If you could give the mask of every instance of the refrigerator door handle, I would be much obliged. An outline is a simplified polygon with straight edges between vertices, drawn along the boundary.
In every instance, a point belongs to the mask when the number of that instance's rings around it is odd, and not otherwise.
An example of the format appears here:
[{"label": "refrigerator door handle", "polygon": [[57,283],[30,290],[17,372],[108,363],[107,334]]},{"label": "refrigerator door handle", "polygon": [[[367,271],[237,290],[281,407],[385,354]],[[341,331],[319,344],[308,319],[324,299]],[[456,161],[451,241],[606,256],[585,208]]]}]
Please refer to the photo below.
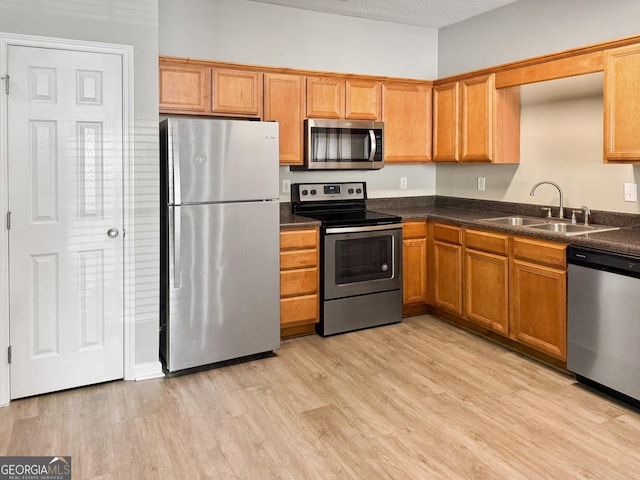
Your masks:
[{"label": "refrigerator door handle", "polygon": [[169,221],[172,229],[173,243],[171,251],[171,260],[173,264],[173,288],[180,288],[181,284],[181,226],[181,211],[179,206],[171,206],[169,211],[170,215]]},{"label": "refrigerator door handle", "polygon": [[176,122],[170,124],[169,139],[169,154],[171,157],[171,161],[173,169],[173,205],[181,205],[181,166],[179,150],[180,143],[179,140],[179,124],[177,120]]}]

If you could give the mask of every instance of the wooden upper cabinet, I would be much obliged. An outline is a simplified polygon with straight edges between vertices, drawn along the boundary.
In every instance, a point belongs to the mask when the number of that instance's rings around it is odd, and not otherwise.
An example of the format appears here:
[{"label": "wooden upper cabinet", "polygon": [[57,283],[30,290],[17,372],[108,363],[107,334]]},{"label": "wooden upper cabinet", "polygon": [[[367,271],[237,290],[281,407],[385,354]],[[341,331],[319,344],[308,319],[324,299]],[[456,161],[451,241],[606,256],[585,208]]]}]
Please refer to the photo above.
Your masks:
[{"label": "wooden upper cabinet", "polygon": [[189,114],[206,113],[210,112],[211,86],[211,67],[203,65],[196,65],[183,62],[175,62],[159,59],[159,107],[160,113],[184,113]]},{"label": "wooden upper cabinet", "polygon": [[294,165],[303,163],[303,129],[305,86],[304,77],[297,75],[265,73],[264,78],[264,121],[279,121],[280,149],[280,163],[284,165]]},{"label": "wooden upper cabinet", "polygon": [[519,163],[520,132],[520,94],[519,87],[495,89],[495,74],[490,74],[434,87],[434,161],[467,162]]},{"label": "wooden upper cabinet", "polygon": [[638,89],[638,79],[640,79],[640,44],[608,50],[605,54],[604,98],[604,162],[640,162],[640,138],[637,127],[640,123],[640,93]]},{"label": "wooden upper cabinet", "polygon": [[460,130],[460,161],[491,161],[494,157],[493,147],[494,109],[494,75],[490,75],[460,82],[461,107]]},{"label": "wooden upper cabinet", "polygon": [[338,77],[307,77],[307,101],[306,116],[310,118],[366,120],[377,121],[381,116],[381,83],[374,80],[361,79],[355,78],[346,80]]},{"label": "wooden upper cabinet", "polygon": [[212,75],[212,112],[217,115],[228,116],[255,117],[261,117],[262,113],[262,73],[258,72],[232,69],[213,68]]},{"label": "wooden upper cabinet", "polygon": [[381,118],[381,82],[359,79],[349,79],[345,81],[345,119],[353,119],[377,121]]},{"label": "wooden upper cabinet", "polygon": [[431,127],[432,111],[432,88],[428,85],[390,82],[384,82],[382,86],[382,120],[384,124],[384,162],[427,162],[431,160],[431,145],[432,131]]},{"label": "wooden upper cabinet", "polygon": [[459,129],[459,82],[455,82],[450,84],[435,86],[433,90],[433,161],[458,161]]},{"label": "wooden upper cabinet", "polygon": [[306,115],[310,118],[314,118],[337,119],[344,118],[345,106],[345,83],[343,79],[330,77],[306,77],[307,89],[307,96]]}]

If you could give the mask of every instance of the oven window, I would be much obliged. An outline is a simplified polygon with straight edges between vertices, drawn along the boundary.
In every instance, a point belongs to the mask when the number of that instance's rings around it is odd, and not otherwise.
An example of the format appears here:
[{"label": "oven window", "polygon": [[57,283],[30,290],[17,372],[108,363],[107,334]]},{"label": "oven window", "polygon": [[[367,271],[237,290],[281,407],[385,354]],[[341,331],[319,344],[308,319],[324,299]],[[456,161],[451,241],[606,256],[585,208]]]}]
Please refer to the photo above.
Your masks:
[{"label": "oven window", "polygon": [[389,235],[377,235],[372,237],[341,240],[337,240],[335,246],[335,284],[343,284],[393,278],[393,237]]}]

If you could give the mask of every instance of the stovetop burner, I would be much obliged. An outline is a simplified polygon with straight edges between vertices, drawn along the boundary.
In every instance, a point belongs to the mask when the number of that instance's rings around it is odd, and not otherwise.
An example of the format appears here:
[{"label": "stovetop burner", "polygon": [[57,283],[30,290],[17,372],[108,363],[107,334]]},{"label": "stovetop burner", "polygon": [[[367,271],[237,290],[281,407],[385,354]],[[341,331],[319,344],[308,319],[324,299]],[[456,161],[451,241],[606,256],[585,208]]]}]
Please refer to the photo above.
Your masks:
[{"label": "stovetop burner", "polygon": [[381,225],[401,222],[402,217],[366,210],[366,182],[343,182],[341,183],[314,183],[292,184],[292,213],[317,219],[326,227],[361,226]]}]

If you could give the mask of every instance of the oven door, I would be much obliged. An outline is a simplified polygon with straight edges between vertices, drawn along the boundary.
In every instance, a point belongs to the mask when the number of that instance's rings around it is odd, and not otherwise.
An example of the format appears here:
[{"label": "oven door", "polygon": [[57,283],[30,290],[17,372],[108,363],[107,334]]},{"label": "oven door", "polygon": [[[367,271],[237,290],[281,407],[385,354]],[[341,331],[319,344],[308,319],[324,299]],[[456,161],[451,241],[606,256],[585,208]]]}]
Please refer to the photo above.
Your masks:
[{"label": "oven door", "polygon": [[324,259],[323,300],[328,300],[401,289],[402,285],[402,228],[400,224],[370,226],[326,228],[324,236]]}]

